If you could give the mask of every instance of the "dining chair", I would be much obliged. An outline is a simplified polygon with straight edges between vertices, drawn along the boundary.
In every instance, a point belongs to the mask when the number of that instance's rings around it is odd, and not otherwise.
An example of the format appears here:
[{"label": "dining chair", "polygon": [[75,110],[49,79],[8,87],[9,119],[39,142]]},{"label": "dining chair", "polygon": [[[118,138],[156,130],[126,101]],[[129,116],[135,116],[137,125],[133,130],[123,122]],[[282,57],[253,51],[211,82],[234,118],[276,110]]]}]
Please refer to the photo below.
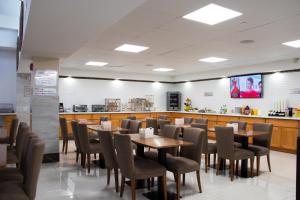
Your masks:
[{"label": "dining chair", "polygon": [[[79,155],[81,155],[80,141],[78,133],[78,121],[76,120],[72,120],[71,123],[73,136],[74,138],[76,150],[75,149],[76,155],[76,163],[78,163],[79,157]],[[82,155],[81,158],[82,160]],[[82,162],[81,163],[82,165]]]},{"label": "dining chair", "polygon": [[173,173],[174,175],[175,180],[176,184],[177,198],[178,200],[180,197],[180,193],[181,175],[183,175],[183,185],[185,185],[185,174],[188,173],[192,172],[196,172],[196,177],[197,179],[199,192],[202,193],[202,191],[200,177],[201,154],[204,141],[204,134],[205,136],[204,130],[197,128],[186,128],[184,129],[183,140],[185,141],[193,143],[193,145],[189,146],[185,146],[181,147],[180,152],[180,156],[170,156],[167,158],[166,165],[167,170]]},{"label": "dining chair", "polygon": [[249,144],[248,149],[254,152],[255,158],[256,156],[257,165],[256,169],[257,171],[257,175],[259,175],[260,165],[260,157],[266,155],[267,157],[268,167],[270,172],[271,172],[270,153],[270,146],[272,137],[273,125],[274,124],[264,123],[253,123],[253,131],[257,131],[266,132],[269,134],[258,136],[253,138],[253,144]]},{"label": "dining chair", "polygon": [[142,124],[142,122],[138,120],[130,120],[129,127],[129,131],[127,131],[131,134],[132,133],[139,133],[139,129],[141,128]]},{"label": "dining chair", "polygon": [[19,122],[18,118],[14,118],[12,121],[9,132],[9,135],[7,137],[1,138],[0,139],[0,144],[9,144],[11,148],[12,146],[13,148],[14,141],[15,143],[15,138],[17,133]]},{"label": "dining chair", "polygon": [[130,125],[130,121],[132,120],[129,119],[122,119],[121,122],[121,129],[124,129],[119,131],[121,134],[128,134]]},{"label": "dining chair", "polygon": [[128,116],[127,119],[134,120],[138,119],[135,117],[137,116]]},{"label": "dining chair", "polygon": [[184,119],[184,123],[185,125],[189,125],[193,122],[193,118],[191,117],[185,117]]},{"label": "dining chair", "polygon": [[217,176],[219,173],[220,165],[221,163],[221,159],[228,159],[230,162],[230,177],[232,182],[234,178],[234,162],[238,160],[241,160],[250,159],[250,163],[251,177],[253,176],[253,171],[254,153],[251,151],[244,149],[238,148],[234,146],[234,131],[233,127],[217,126],[215,126],[216,136],[217,152],[218,156],[217,167]]},{"label": "dining chair", "polygon": [[209,125],[208,124],[208,119],[206,118],[196,118],[195,120],[194,118],[194,123],[203,124]]},{"label": "dining chair", "polygon": [[162,130],[165,125],[170,125],[171,123],[171,121],[169,120],[159,119],[158,122],[159,127],[160,131]]},{"label": "dining chair", "polygon": [[26,199],[30,200],[34,200],[36,195],[37,185],[40,169],[42,163],[44,150],[45,148],[45,143],[41,140],[37,138],[35,138],[29,141],[31,142],[28,144],[26,154],[27,154],[24,165],[25,165],[24,180],[23,182],[13,182],[9,181],[5,182],[0,182],[0,187],[1,199],[5,199],[22,200]]},{"label": "dining chair", "polygon": [[[241,130],[246,131],[247,127],[247,122],[237,121],[230,121],[227,123],[234,124],[238,124],[238,130]],[[237,135],[234,135],[234,140],[236,147],[242,147],[241,142],[241,137]]]},{"label": "dining chair", "polygon": [[208,141],[208,139],[207,124],[196,123],[192,123],[190,127],[199,128],[203,129],[205,134],[204,133],[203,145],[202,152],[205,156],[205,171],[207,174],[208,168],[209,166],[210,168],[210,155],[213,154],[214,156],[214,162],[213,164],[215,169],[216,164],[216,160],[217,148],[216,143],[212,143]]},{"label": "dining chair", "polygon": [[67,123],[66,119],[62,117],[61,116],[59,120],[60,122],[60,126],[61,134],[63,141],[63,145],[62,152],[66,154],[67,154],[68,150],[68,142],[69,140],[73,140],[74,139],[72,135],[70,134],[69,134],[68,130]]},{"label": "dining chair", "polygon": [[100,126],[101,124],[101,122],[104,121],[108,121],[109,119],[109,117],[107,116],[101,116],[99,122]]},{"label": "dining chair", "polygon": [[80,148],[81,152],[82,160],[83,161],[82,166],[85,167],[85,162],[87,157],[87,161],[88,173],[90,173],[90,164],[91,160],[90,155],[93,154],[99,154],[99,158],[101,157],[100,155],[102,152],[100,143],[91,143],[89,139],[89,135],[87,129],[87,125],[85,124],[78,124],[78,131]]},{"label": "dining chair", "polygon": [[111,170],[114,170],[115,182],[115,188],[117,193],[119,190],[119,185],[118,170],[119,168],[116,156],[115,148],[113,142],[112,134],[110,132],[106,131],[101,131],[97,134],[99,134],[99,138],[101,142],[101,146],[103,155],[105,160],[105,164],[107,169],[107,185],[111,184],[110,183],[110,178]]},{"label": "dining chair", "polygon": [[163,181],[163,192],[164,190],[163,199],[165,200],[167,199],[166,178],[166,171],[165,167],[161,165],[154,161],[142,158],[134,160],[131,142],[129,135],[119,134],[115,134],[115,145],[117,153],[117,161],[118,161],[122,177],[121,184],[120,197],[122,197],[124,192],[125,183],[125,179],[130,179],[131,187],[132,200],[136,200],[136,180],[147,180],[153,177],[162,177]]},{"label": "dining chair", "polygon": [[146,121],[146,128],[153,128],[155,136],[156,135],[158,135],[158,123],[157,119],[151,118],[147,118]]}]

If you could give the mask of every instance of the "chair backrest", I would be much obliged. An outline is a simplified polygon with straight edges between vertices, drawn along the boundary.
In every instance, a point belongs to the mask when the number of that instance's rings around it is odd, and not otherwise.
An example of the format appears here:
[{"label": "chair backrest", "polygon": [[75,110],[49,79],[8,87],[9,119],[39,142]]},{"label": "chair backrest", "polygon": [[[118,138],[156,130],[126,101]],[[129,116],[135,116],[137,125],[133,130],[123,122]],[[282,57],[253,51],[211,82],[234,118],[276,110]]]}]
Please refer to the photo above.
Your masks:
[{"label": "chair backrest", "polygon": [[24,190],[30,200],[34,200],[35,199],[37,186],[40,169],[42,163],[44,150],[45,148],[45,143],[41,140],[37,138],[35,138],[31,140],[30,141],[27,152],[28,155],[26,159],[26,170],[24,178]]},{"label": "chair backrest", "polygon": [[9,140],[10,146],[13,146],[15,139],[15,138],[17,134],[19,123],[19,122],[18,118],[14,118],[12,121],[12,123],[10,129]]},{"label": "chair backrest", "polygon": [[163,129],[165,125],[170,125],[171,123],[171,121],[169,120],[159,119],[158,122],[159,128],[162,130]]},{"label": "chair backrest", "polygon": [[139,129],[141,128],[142,122],[137,120],[130,120],[129,134],[130,133],[139,133]]},{"label": "chair backrest", "polygon": [[101,126],[101,122],[104,121],[108,121],[109,119],[109,117],[107,116],[101,116],[100,119],[99,123]]},{"label": "chair backrest", "polygon": [[133,154],[131,142],[130,138],[128,135],[120,134],[116,134],[114,140],[117,153],[117,159],[120,169],[122,176],[127,177],[132,177],[133,174],[135,169],[134,164]]},{"label": "chair backrest", "polygon": [[128,116],[127,119],[134,120],[138,119],[135,117],[137,116]]},{"label": "chair backrest", "polygon": [[114,168],[118,168],[118,164],[117,162],[115,148],[113,142],[112,134],[110,132],[106,131],[101,131],[97,134],[99,134],[99,138],[101,142],[101,146],[102,152],[105,160],[105,164],[109,170],[110,167],[110,169]]},{"label": "chair backrest", "polygon": [[269,133],[267,135],[263,135],[256,137],[253,138],[253,144],[256,145],[265,147],[269,149],[270,149],[271,140],[272,138],[273,124],[267,123],[253,123],[253,131],[260,131]]},{"label": "chair backrest", "polygon": [[67,122],[65,118],[61,117],[60,116],[59,122],[60,120],[60,125],[61,135],[63,139],[67,139],[68,137],[68,133]]},{"label": "chair backrest", "polygon": [[207,126],[208,122],[208,119],[206,118],[198,118],[194,120],[196,124],[197,123],[202,124],[206,124]]},{"label": "chair backrest", "polygon": [[73,120],[71,121],[72,131],[74,138],[76,149],[78,152],[79,153],[81,152],[80,143],[78,131],[78,122],[77,120]]},{"label": "chair backrest", "polygon": [[233,127],[217,126],[215,126],[216,136],[217,151],[218,155],[219,158],[228,159],[233,159],[234,153],[234,131]]},{"label": "chair backrest", "polygon": [[[180,128],[179,128],[174,125],[165,125],[161,130],[161,135],[165,137],[176,139],[180,138],[179,137]],[[169,148],[167,149],[167,153],[172,154],[170,155],[176,156],[177,154],[178,148],[174,147],[176,148]]]},{"label": "chair backrest", "polygon": [[184,124],[187,125],[191,124],[193,122],[193,118],[191,117],[185,117],[184,120]]},{"label": "chair backrest", "polygon": [[180,152],[180,156],[188,158],[193,160],[201,164],[201,156],[203,145],[204,141],[203,143],[205,133],[203,129],[197,128],[186,128],[184,129],[183,140],[186,141],[193,143],[193,145],[191,146],[184,146],[182,147]]},{"label": "chair backrest", "polygon": [[129,129],[130,125],[130,121],[132,120],[129,119],[122,119],[121,122],[121,128],[128,129]]},{"label": "chair backrest", "polygon": [[16,153],[17,157],[19,160],[20,161],[21,156],[24,143],[24,139],[26,131],[27,132],[29,132],[29,128],[27,124],[25,122],[21,122],[18,129],[18,133],[16,139]]},{"label": "chair backrest", "polygon": [[157,119],[151,118],[147,118],[146,121],[146,128],[150,128],[150,127],[154,129],[154,134],[157,135],[158,133],[158,123]]},{"label": "chair backrest", "polygon": [[247,126],[247,122],[237,121],[230,121],[227,123],[234,124],[234,123],[238,124],[238,130],[246,130]]},{"label": "chair backrest", "polygon": [[80,149],[82,153],[88,153],[90,152],[89,141],[89,137],[87,129],[87,125],[85,124],[78,124],[78,134]]},{"label": "chair backrest", "polygon": [[23,175],[26,173],[26,160],[28,155],[27,153],[28,147],[30,143],[31,140],[35,138],[37,138],[39,137],[35,134],[31,132],[26,132],[25,134],[24,132],[24,137],[23,142],[22,140],[23,146],[21,152],[21,154],[19,158],[19,164],[20,170]]},{"label": "chair backrest", "polygon": [[207,153],[208,151],[208,134],[207,132],[208,126],[207,124],[199,123],[193,123],[192,122],[191,127],[198,128],[202,129],[204,131],[203,140],[203,144],[202,151],[203,153]]},{"label": "chair backrest", "polygon": [[158,119],[167,120],[168,118],[168,116],[166,115],[160,115]]}]

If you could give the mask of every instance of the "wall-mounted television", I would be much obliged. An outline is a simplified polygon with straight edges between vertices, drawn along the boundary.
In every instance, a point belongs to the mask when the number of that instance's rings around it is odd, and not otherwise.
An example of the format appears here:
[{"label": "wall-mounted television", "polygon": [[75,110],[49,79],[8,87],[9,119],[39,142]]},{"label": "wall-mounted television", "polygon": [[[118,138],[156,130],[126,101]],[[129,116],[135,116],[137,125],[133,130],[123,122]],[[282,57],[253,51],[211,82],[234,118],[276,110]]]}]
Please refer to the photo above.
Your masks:
[{"label": "wall-mounted television", "polygon": [[262,74],[254,74],[252,75],[245,75],[230,77],[230,88],[231,98],[262,98],[263,96],[263,78]]}]

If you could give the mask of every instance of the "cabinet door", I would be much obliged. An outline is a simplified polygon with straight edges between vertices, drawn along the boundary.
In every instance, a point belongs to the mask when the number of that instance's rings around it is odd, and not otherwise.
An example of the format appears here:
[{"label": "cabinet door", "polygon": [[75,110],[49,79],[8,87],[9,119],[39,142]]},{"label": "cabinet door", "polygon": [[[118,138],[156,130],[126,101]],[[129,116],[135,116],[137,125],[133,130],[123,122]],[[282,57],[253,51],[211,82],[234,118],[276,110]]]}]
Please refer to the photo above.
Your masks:
[{"label": "cabinet door", "polygon": [[272,137],[271,144],[272,147],[280,147],[281,145],[280,146],[281,140],[281,128],[279,127],[273,127]]},{"label": "cabinet door", "polygon": [[281,137],[281,147],[285,149],[292,150],[296,150],[297,148],[297,139],[298,129],[294,128],[282,128]]}]

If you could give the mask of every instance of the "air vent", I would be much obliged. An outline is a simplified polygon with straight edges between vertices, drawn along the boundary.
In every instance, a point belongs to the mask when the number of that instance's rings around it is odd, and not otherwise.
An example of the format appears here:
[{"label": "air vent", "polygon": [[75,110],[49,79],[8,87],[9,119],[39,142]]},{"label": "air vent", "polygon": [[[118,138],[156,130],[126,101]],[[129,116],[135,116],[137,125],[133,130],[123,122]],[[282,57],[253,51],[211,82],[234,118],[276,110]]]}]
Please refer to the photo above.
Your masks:
[{"label": "air vent", "polygon": [[111,65],[106,67],[113,68],[121,68],[126,66],[118,65]]},{"label": "air vent", "polygon": [[239,42],[242,44],[250,44],[256,42],[253,40],[243,40]]}]

